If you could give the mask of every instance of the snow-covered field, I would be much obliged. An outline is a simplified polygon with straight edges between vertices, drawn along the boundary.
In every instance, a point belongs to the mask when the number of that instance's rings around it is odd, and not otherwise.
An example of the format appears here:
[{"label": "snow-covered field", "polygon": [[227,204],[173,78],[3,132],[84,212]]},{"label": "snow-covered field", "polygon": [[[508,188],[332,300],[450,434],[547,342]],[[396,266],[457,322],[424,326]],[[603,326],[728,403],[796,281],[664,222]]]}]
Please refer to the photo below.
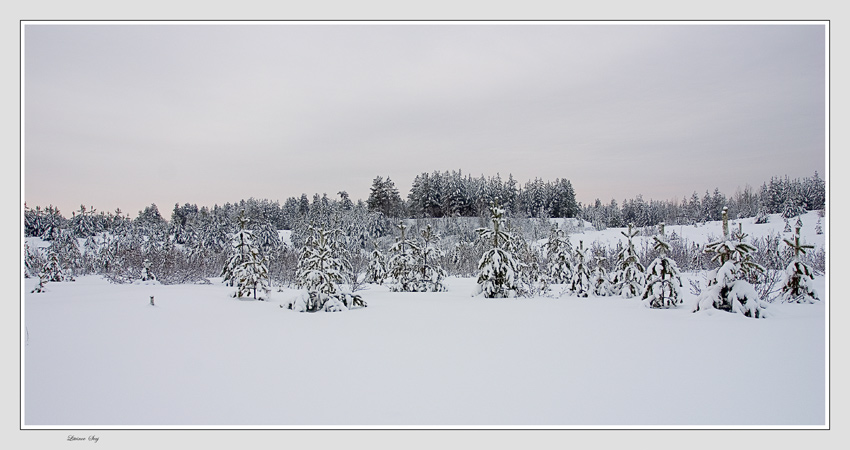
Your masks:
[{"label": "snow-covered field", "polygon": [[[770,304],[768,319],[751,319],[724,312],[690,313],[696,299],[684,285],[685,305],[673,310],[648,310],[637,300],[617,297],[579,298],[488,299],[471,297],[475,279],[448,278],[448,293],[392,293],[382,286],[370,286],[362,294],[369,307],[340,313],[298,313],[280,307],[298,291],[273,292],[270,302],[231,299],[230,289],[214,281],[212,285],[115,285],[90,275],[72,283],[49,283],[45,294],[29,294],[38,280],[24,279],[24,426],[294,426],[462,426],[471,427],[494,426],[823,426],[826,422],[826,301],[813,304]],[[806,240],[823,247],[823,235],[806,234],[817,220],[804,217]],[[712,225],[680,228],[686,237],[705,235]],[[826,298],[825,277],[817,277],[815,287]],[[598,232],[598,237],[619,234],[617,229]],[[593,241],[594,233],[585,233],[585,244]]]}]

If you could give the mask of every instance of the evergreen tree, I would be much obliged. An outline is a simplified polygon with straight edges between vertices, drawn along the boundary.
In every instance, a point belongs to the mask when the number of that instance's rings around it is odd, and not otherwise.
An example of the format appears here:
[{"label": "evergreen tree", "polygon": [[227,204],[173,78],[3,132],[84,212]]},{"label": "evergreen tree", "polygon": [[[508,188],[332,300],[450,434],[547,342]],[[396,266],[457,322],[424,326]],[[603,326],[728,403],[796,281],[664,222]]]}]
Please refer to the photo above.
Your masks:
[{"label": "evergreen tree", "polygon": [[254,244],[253,233],[246,227],[249,220],[242,210],[238,218],[238,231],[232,235],[231,244],[231,255],[222,271],[223,282],[236,287],[236,291],[231,296],[239,298],[251,296],[255,299],[264,299],[270,290],[267,262],[260,254],[259,250]]},{"label": "evergreen tree", "polygon": [[435,245],[440,238],[439,234],[433,231],[430,223],[421,233],[422,239],[422,243],[418,248],[419,264],[421,268],[421,276],[419,282],[418,291],[427,292],[439,292],[447,290],[442,280],[447,276],[446,272],[440,264],[439,260],[443,255],[442,251],[438,249]]},{"label": "evergreen tree", "polygon": [[591,274],[588,260],[587,251],[583,246],[583,241],[580,241],[578,246],[575,250],[573,258],[575,263],[573,269],[573,273],[570,290],[576,295],[580,297],[587,297],[592,287],[591,282]]},{"label": "evergreen tree", "polygon": [[368,268],[367,269],[366,282],[382,284],[387,276],[386,261],[385,257],[378,247],[377,242],[374,242],[374,249],[371,254]]},{"label": "evergreen tree", "polygon": [[550,232],[548,240],[545,246],[548,261],[547,272],[550,282],[557,284],[565,284],[571,281],[573,272],[572,265],[572,247],[569,239],[565,232],[553,225]]},{"label": "evergreen tree", "polygon": [[509,230],[508,234],[511,236],[508,246],[508,251],[514,258],[518,265],[519,270],[516,277],[517,283],[517,293],[519,296],[532,297],[542,294],[548,291],[550,281],[548,276],[545,272],[541,271],[540,253],[534,249],[523,237],[521,233],[514,233]]},{"label": "evergreen tree", "polygon": [[785,198],[785,200],[782,205],[782,216],[787,219],[793,217],[798,216],[805,213],[805,209],[801,205],[802,201],[796,191]]},{"label": "evergreen tree", "polygon": [[24,256],[25,269],[24,274],[26,278],[37,276],[41,273],[45,263],[43,256],[37,247],[35,250],[30,248],[29,244],[25,241]]},{"label": "evergreen tree", "polygon": [[789,246],[794,252],[794,257],[785,270],[785,277],[781,291],[780,297],[784,302],[811,303],[820,300],[815,289],[812,285],[814,278],[812,269],[802,261],[801,255],[805,254],[807,249],[813,249],[814,245],[805,245],[800,243],[800,227],[797,226],[794,241],[784,239],[785,244]]},{"label": "evergreen tree", "polygon": [[764,207],[760,207],[756,215],[754,223],[759,224],[764,224],[769,222],[769,217],[767,211]]},{"label": "evergreen tree", "polygon": [[596,256],[596,266],[591,281],[593,295],[598,296],[610,296],[612,293],[611,285],[606,271],[602,263],[607,258],[600,256]]},{"label": "evergreen tree", "polygon": [[145,259],[143,263],[143,271],[141,281],[156,281],[155,277],[151,271],[151,260]]},{"label": "evergreen tree", "polygon": [[51,205],[44,210],[44,213],[40,221],[40,228],[42,232],[40,236],[43,240],[51,241],[59,237],[61,232],[64,220],[59,210]]},{"label": "evergreen tree", "polygon": [[636,297],[640,295],[644,292],[646,283],[645,268],[641,263],[634,247],[633,240],[639,233],[637,230],[633,230],[633,224],[629,223],[628,233],[620,232],[627,238],[627,245],[617,254],[617,269],[614,278],[614,285],[613,292],[627,298]]},{"label": "evergreen tree", "polygon": [[654,236],[654,249],[659,252],[659,256],[650,263],[646,270],[646,285],[642,297],[643,304],[648,307],[655,308],[666,308],[675,307],[682,303],[681,292],[682,283],[680,273],[676,262],[671,258],[667,257],[667,253],[670,249],[670,245],[666,242],[664,232],[664,225],[662,222],[659,232],[660,236]]},{"label": "evergreen tree", "polygon": [[267,254],[274,249],[280,246],[281,242],[278,231],[274,225],[269,219],[266,218],[260,221],[258,226],[254,231],[256,243],[263,254]]},{"label": "evergreen tree", "polygon": [[346,277],[348,262],[343,258],[344,254],[338,241],[341,231],[337,229],[327,231],[321,227],[315,228],[310,226],[298,263],[296,275],[296,284],[307,292],[289,302],[288,309],[304,312],[326,311],[331,312],[342,311],[359,306],[365,307],[366,304],[359,295],[354,294],[343,288],[342,284],[346,282]]},{"label": "evergreen tree", "polygon": [[509,298],[517,296],[518,284],[518,273],[521,269],[518,263],[506,248],[512,237],[504,231],[505,222],[503,209],[498,207],[498,198],[496,202],[490,206],[492,228],[480,228],[476,230],[481,239],[491,243],[491,248],[485,252],[479,261],[478,266],[477,288],[473,295],[482,295],[487,298]]},{"label": "evergreen tree", "polygon": [[390,178],[388,176],[385,181],[382,177],[378,176],[374,180],[367,203],[370,211],[377,211],[388,217],[398,217],[401,213],[402,205],[402,201],[398,191]]},{"label": "evergreen tree", "polygon": [[66,276],[65,272],[59,260],[59,255],[52,244],[49,249],[46,263],[42,270],[45,280],[52,282],[73,281],[73,279]]},{"label": "evergreen tree", "polygon": [[392,279],[387,282],[387,286],[393,291],[398,292],[419,292],[421,267],[418,263],[418,255],[421,251],[417,243],[405,235],[408,228],[402,221],[396,226],[400,231],[401,235],[390,249],[391,255],[387,264],[387,276]]},{"label": "evergreen tree", "polygon": [[39,279],[39,283],[36,286],[30,293],[42,293],[46,291],[45,286],[48,282],[49,275],[43,272],[38,272],[37,275]]},{"label": "evergreen tree", "polygon": [[58,234],[53,241],[51,245],[55,250],[65,271],[66,278],[70,280],[77,276],[79,271],[83,266],[83,258],[77,240],[73,231],[62,229]]},{"label": "evergreen tree", "polygon": [[73,214],[70,223],[71,228],[77,237],[84,238],[91,236],[100,231],[95,215],[95,208],[90,208],[87,210],[85,206],[81,204],[79,212]]},{"label": "evergreen tree", "polygon": [[743,233],[739,234],[739,241],[731,240],[728,234],[728,218],[726,208],[723,209],[724,239],[706,245],[705,252],[714,254],[712,261],[720,262],[720,267],[714,270],[709,278],[709,284],[700,296],[694,312],[707,310],[711,308],[740,313],[747,317],[760,318],[765,316],[765,310],[767,306],[759,297],[753,286],[747,279],[753,271],[764,272],[764,268],[753,261],[750,253],[756,249],[752,246],[743,242]]}]

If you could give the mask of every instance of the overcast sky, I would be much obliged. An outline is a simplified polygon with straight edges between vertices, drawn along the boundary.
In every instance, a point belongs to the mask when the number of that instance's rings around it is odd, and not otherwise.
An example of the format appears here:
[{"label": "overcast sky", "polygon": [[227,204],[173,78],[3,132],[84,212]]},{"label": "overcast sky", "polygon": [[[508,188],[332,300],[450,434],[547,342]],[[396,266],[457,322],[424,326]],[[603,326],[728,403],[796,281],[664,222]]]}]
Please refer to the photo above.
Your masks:
[{"label": "overcast sky", "polygon": [[25,25],[24,62],[24,198],[29,206],[56,204],[67,218],[81,203],[112,212],[117,206],[132,215],[153,202],[167,219],[175,203],[221,204],[251,197],[283,201],[293,195],[346,191],[355,199],[366,199],[374,176],[390,176],[405,197],[417,173],[461,169],[465,174],[549,180],[569,178],[581,203],[636,197],[671,199],[718,187],[728,195],[747,184],[757,187],[774,175],[825,177],[825,30],[823,25],[665,24],[379,24],[195,24],[31,24]]}]

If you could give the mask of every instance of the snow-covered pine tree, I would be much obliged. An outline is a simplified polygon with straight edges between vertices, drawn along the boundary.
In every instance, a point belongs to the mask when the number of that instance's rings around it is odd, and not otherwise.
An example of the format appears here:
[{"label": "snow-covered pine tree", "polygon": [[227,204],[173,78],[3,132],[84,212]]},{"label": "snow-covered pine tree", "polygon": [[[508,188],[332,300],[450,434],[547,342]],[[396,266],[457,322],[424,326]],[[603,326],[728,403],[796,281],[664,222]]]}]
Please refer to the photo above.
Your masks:
[{"label": "snow-covered pine tree", "polygon": [[46,291],[45,286],[48,282],[48,275],[43,272],[39,272],[37,275],[39,279],[39,282],[31,292],[32,293],[42,293]]},{"label": "snow-covered pine tree", "polygon": [[[740,313],[747,317],[758,318],[764,318],[767,304],[762,301],[752,284],[745,279],[754,271],[764,272],[764,268],[753,261],[750,254],[756,248],[743,242],[743,233],[739,234],[740,241],[733,241],[726,232],[722,240],[713,242],[706,245],[705,252],[714,254],[712,261],[718,261],[721,265],[710,274],[707,287],[699,297],[694,312],[707,310],[711,308]],[[728,216],[725,206],[723,210],[724,231],[728,230]]]},{"label": "snow-covered pine tree", "polygon": [[523,237],[521,233],[513,233],[508,229],[508,233],[511,237],[507,249],[517,263],[519,270],[516,277],[517,283],[517,296],[532,297],[546,293],[549,289],[549,278],[547,274],[541,270],[540,253],[529,244]]},{"label": "snow-covered pine tree", "polygon": [[574,263],[570,289],[574,294],[580,297],[587,297],[592,287],[591,282],[591,273],[588,259],[587,250],[583,246],[583,241],[579,241],[579,245],[574,251]]},{"label": "snow-covered pine tree", "polygon": [[417,255],[421,252],[417,243],[405,235],[408,228],[402,221],[396,226],[399,228],[401,235],[393,246],[389,250],[392,255],[389,259],[387,265],[387,277],[392,279],[387,281],[386,285],[394,292],[417,292],[419,289],[419,281],[421,272],[421,268],[418,263]]},{"label": "snow-covered pine tree", "polygon": [[278,231],[272,222],[266,218],[262,220],[254,231],[255,235],[256,244],[264,255],[266,255],[274,249],[280,246],[281,242],[279,236]]},{"label": "snow-covered pine tree", "polygon": [[608,278],[608,276],[603,264],[606,258],[601,256],[595,256],[596,262],[596,266],[591,280],[592,292],[594,296],[610,296],[612,292],[611,284]]},{"label": "snow-covered pine tree", "polygon": [[386,262],[386,258],[380,250],[376,241],[374,243],[374,249],[371,253],[366,275],[366,282],[372,283],[383,284],[387,275]]},{"label": "snow-covered pine tree", "polygon": [[548,259],[547,272],[550,282],[556,284],[565,284],[570,282],[572,277],[572,268],[573,264],[572,259],[572,249],[569,238],[564,231],[553,225],[547,242],[545,247]]},{"label": "snow-covered pine tree", "polygon": [[25,242],[24,254],[25,270],[24,274],[26,278],[37,276],[41,273],[45,263],[43,256],[37,246],[34,250],[29,247],[29,244]]},{"label": "snow-covered pine tree", "polygon": [[223,281],[237,288],[231,296],[239,298],[251,296],[255,299],[264,299],[270,290],[268,271],[265,259],[261,255],[258,248],[254,244],[253,233],[246,228],[249,220],[242,210],[237,220],[239,228],[231,237],[231,248],[232,254],[222,271]]},{"label": "snow-covered pine tree", "polygon": [[476,230],[482,240],[490,242],[492,246],[479,260],[478,267],[477,287],[473,294],[474,296],[481,295],[487,298],[511,298],[517,296],[519,264],[506,249],[511,239],[510,235],[504,231],[505,222],[503,209],[498,206],[498,197],[490,207],[491,219],[493,228],[480,228]]},{"label": "snow-covered pine tree", "polygon": [[422,245],[418,246],[419,265],[421,266],[421,276],[419,282],[418,291],[425,292],[441,292],[447,290],[442,280],[447,276],[446,272],[440,264],[439,258],[444,254],[434,245],[440,238],[439,234],[433,231],[429,223],[425,229],[421,231],[422,241]]},{"label": "snow-covered pine tree", "polygon": [[45,279],[50,282],[61,282],[66,280],[65,272],[60,262],[58,253],[52,244],[48,251],[47,260],[42,271],[45,275]]},{"label": "snow-covered pine tree", "polygon": [[621,232],[627,239],[627,245],[617,254],[617,268],[614,278],[614,283],[613,292],[626,298],[636,297],[640,295],[644,292],[646,284],[645,267],[642,265],[634,247],[633,240],[639,233],[636,229],[633,229],[633,223],[629,223],[628,232]]},{"label": "snow-covered pine tree", "polygon": [[84,250],[83,257],[83,269],[86,274],[95,273],[97,268],[97,256],[100,246],[95,236],[90,236],[85,239],[83,250]]},{"label": "snow-covered pine tree", "polygon": [[792,232],[792,229],[787,217],[785,218],[784,219],[784,227],[783,232]]},{"label": "snow-covered pine tree", "polygon": [[820,300],[812,284],[814,277],[812,269],[802,261],[801,255],[805,254],[807,249],[814,249],[814,245],[805,245],[800,242],[800,227],[797,227],[794,239],[793,241],[786,239],[784,241],[794,252],[794,258],[788,265],[785,271],[785,277],[781,291],[780,297],[783,302],[811,303]]},{"label": "snow-covered pine tree", "polygon": [[782,216],[787,219],[805,213],[805,209],[800,204],[801,200],[796,193],[791,193],[786,199],[782,205]]},{"label": "snow-covered pine tree", "polygon": [[253,299],[265,300],[270,291],[269,275],[267,265],[267,261],[265,257],[261,255],[258,248],[252,245],[248,248],[247,258],[238,266],[234,272],[235,282],[237,289],[233,296],[239,298],[253,296]]},{"label": "snow-covered pine tree", "polygon": [[65,281],[74,281],[74,277],[78,275],[78,271],[83,265],[83,261],[82,254],[79,248],[77,239],[72,231],[63,229],[59,231],[53,242],[51,244],[51,248],[55,250],[58,255],[59,259],[64,271],[64,277]]},{"label": "snow-covered pine tree", "polygon": [[757,224],[764,224],[769,222],[769,216],[767,211],[763,206],[759,208],[755,218],[754,221]]},{"label": "snow-covered pine tree", "polygon": [[345,275],[347,262],[340,257],[339,244],[335,241],[341,232],[334,230],[326,231],[323,227],[315,228],[310,225],[298,263],[296,275],[296,284],[299,288],[306,289],[305,293],[290,301],[287,306],[290,309],[302,312],[326,311],[331,312],[342,311],[359,306],[365,307],[366,304],[359,295],[352,293],[340,286],[346,282]]},{"label": "snow-covered pine tree", "polygon": [[668,308],[675,307],[682,303],[681,292],[682,283],[680,273],[676,262],[671,258],[667,257],[666,253],[670,248],[664,237],[664,223],[659,224],[659,236],[654,236],[654,249],[659,252],[659,256],[650,263],[646,270],[646,285],[642,297],[642,301],[645,306],[653,308]]},{"label": "snow-covered pine tree", "polygon": [[151,260],[145,259],[143,263],[143,270],[142,274],[141,281],[153,281],[157,280],[151,271]]},{"label": "snow-covered pine tree", "polygon": [[821,235],[823,234],[823,230],[820,217],[818,217],[818,220],[815,228],[816,234]]}]

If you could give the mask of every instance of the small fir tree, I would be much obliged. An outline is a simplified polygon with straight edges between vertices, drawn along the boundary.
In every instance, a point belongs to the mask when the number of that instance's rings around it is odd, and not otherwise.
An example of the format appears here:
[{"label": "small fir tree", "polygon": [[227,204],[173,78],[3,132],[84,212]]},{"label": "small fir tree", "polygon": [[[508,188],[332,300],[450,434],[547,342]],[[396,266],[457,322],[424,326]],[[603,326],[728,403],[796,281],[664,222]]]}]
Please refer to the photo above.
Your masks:
[{"label": "small fir tree", "polygon": [[[746,279],[751,276],[753,271],[764,272],[764,268],[753,261],[750,253],[756,249],[752,246],[742,241],[745,234],[739,232],[737,241],[730,239],[727,231],[722,240],[706,244],[705,252],[714,254],[711,260],[719,262],[720,267],[714,270],[709,277],[708,286],[699,297],[694,312],[715,309],[744,314],[745,317],[764,318],[767,304],[762,301],[752,284]],[[723,213],[724,224],[728,223],[728,216],[725,207]],[[729,229],[724,225],[724,230]]]},{"label": "small fir tree", "polygon": [[25,269],[24,274],[26,278],[39,275],[43,268],[45,263],[44,259],[38,248],[33,251],[25,241],[24,256]]},{"label": "small fir tree", "polygon": [[626,298],[636,297],[642,294],[644,291],[646,283],[645,267],[641,264],[633,243],[633,238],[639,234],[638,230],[633,230],[633,224],[629,223],[628,233],[621,232],[627,239],[627,245],[617,254],[617,269],[614,279],[614,293],[621,295]]},{"label": "small fir tree", "polygon": [[251,296],[255,299],[264,299],[270,291],[267,262],[260,253],[259,249],[255,246],[253,233],[246,228],[249,221],[242,210],[237,218],[239,230],[231,236],[231,248],[232,254],[222,271],[223,281],[236,288],[232,296],[238,298]]},{"label": "small fir tree", "polygon": [[754,220],[755,224],[764,224],[769,223],[769,216],[765,208],[763,206],[759,208]]},{"label": "small fir tree", "polygon": [[606,258],[601,256],[595,256],[596,262],[596,266],[591,281],[593,295],[601,297],[604,296],[610,296],[612,293],[612,288],[606,271],[603,264]]},{"label": "small fir tree", "polygon": [[386,263],[386,259],[385,257],[378,247],[377,242],[374,242],[374,249],[370,255],[369,264],[367,268],[366,278],[366,282],[379,284],[383,284],[387,274]]},{"label": "small fir tree", "polygon": [[509,231],[511,238],[508,244],[508,252],[513,256],[519,267],[516,278],[517,282],[517,296],[532,297],[546,293],[549,289],[550,280],[547,274],[541,271],[540,253],[533,248],[519,233],[514,234]]},{"label": "small fir tree", "polygon": [[407,226],[400,222],[397,227],[400,231],[401,235],[390,249],[391,256],[387,264],[387,277],[392,279],[387,282],[387,286],[393,291],[398,292],[418,292],[420,285],[421,266],[418,263],[418,255],[421,251],[417,243],[406,236]]},{"label": "small fir tree", "polygon": [[67,277],[59,259],[59,254],[52,244],[49,249],[46,263],[42,271],[47,281],[52,282],[59,282],[66,281]]},{"label": "small fir tree", "polygon": [[32,293],[41,293],[46,292],[45,286],[48,282],[48,275],[43,272],[39,272],[37,275],[39,279],[39,282],[31,292]]},{"label": "small fir tree", "polygon": [[444,254],[433,244],[440,239],[439,233],[433,232],[430,223],[421,233],[422,239],[422,243],[418,248],[419,264],[421,268],[421,276],[419,282],[418,291],[425,292],[439,292],[447,290],[442,280],[447,276],[446,272],[440,264],[439,260]]},{"label": "small fir tree", "polygon": [[552,226],[548,240],[545,246],[548,260],[547,268],[547,272],[550,282],[556,284],[564,284],[571,282],[573,271],[572,248],[568,237],[564,231],[557,228],[557,226]]},{"label": "small fir tree", "polygon": [[671,258],[667,257],[667,252],[670,248],[664,237],[664,223],[659,224],[659,236],[653,236],[654,248],[660,255],[649,264],[645,272],[646,284],[642,297],[642,301],[645,306],[653,308],[669,308],[679,306],[682,302],[681,290],[682,286],[680,273],[676,262]]},{"label": "small fir tree", "polygon": [[786,218],[786,219],[803,214],[805,210],[798,202],[795,195],[790,195],[785,201],[782,205],[782,216]]},{"label": "small fir tree", "polygon": [[347,310],[358,306],[365,307],[366,304],[359,295],[352,293],[341,285],[346,282],[345,274],[351,271],[347,267],[349,263],[344,259],[345,253],[341,251],[341,245],[339,241],[341,230],[337,229],[327,231],[320,227],[316,228],[310,226],[298,263],[296,278],[297,286],[307,291],[303,294],[290,301],[287,306],[290,309],[302,312],[310,312],[323,311],[334,312]]},{"label": "small fir tree", "polygon": [[504,210],[498,206],[498,198],[495,203],[491,204],[490,208],[492,228],[480,228],[476,230],[481,239],[491,243],[491,248],[485,252],[479,261],[478,266],[477,288],[473,295],[482,295],[487,298],[511,298],[516,296],[518,292],[518,274],[521,269],[518,263],[507,249],[512,236],[503,230],[505,226]]},{"label": "small fir tree", "polygon": [[784,239],[785,244],[789,246],[794,252],[794,258],[787,266],[785,272],[785,277],[781,291],[780,297],[783,302],[811,303],[820,300],[812,284],[814,277],[812,269],[802,261],[801,255],[805,254],[807,249],[813,249],[814,245],[805,245],[800,242],[800,228],[797,226],[794,241]]},{"label": "small fir tree", "polygon": [[155,277],[151,271],[151,260],[145,259],[143,263],[143,271],[141,281],[156,281]]},{"label": "small fir tree", "polygon": [[591,274],[588,260],[587,251],[583,246],[583,241],[579,241],[579,246],[575,249],[573,273],[570,289],[576,295],[580,297],[587,297],[591,289]]}]

